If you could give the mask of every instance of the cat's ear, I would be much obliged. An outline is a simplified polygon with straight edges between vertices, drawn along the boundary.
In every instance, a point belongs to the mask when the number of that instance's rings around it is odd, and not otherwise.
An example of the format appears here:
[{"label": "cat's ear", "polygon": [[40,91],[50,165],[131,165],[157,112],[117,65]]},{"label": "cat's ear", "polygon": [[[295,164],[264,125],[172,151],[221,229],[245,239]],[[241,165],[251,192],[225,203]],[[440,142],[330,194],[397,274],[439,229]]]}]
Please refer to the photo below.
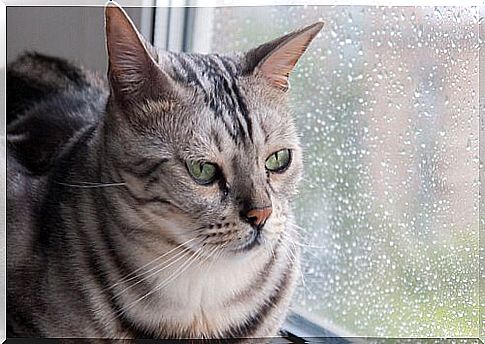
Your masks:
[{"label": "cat's ear", "polygon": [[106,42],[108,57],[108,75],[110,82],[112,88],[119,100],[129,103],[135,103],[144,98],[159,98],[169,87],[170,81],[168,76],[160,69],[147,49],[148,44],[145,43],[143,39],[126,13],[121,7],[111,0],[106,4],[105,13]]},{"label": "cat's ear", "polygon": [[263,75],[272,86],[285,91],[289,88],[288,78],[290,73],[311,42],[323,27],[323,22],[318,22],[311,25],[261,45],[258,47],[249,51],[246,55],[245,64],[246,71]]}]

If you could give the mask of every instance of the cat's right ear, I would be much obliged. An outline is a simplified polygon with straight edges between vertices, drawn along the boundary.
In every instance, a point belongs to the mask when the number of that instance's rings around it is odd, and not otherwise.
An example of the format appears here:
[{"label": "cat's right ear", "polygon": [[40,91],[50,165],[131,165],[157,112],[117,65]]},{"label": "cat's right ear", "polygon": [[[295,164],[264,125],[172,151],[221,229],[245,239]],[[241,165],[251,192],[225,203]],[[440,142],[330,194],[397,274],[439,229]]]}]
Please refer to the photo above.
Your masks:
[{"label": "cat's right ear", "polygon": [[138,103],[145,99],[159,99],[170,89],[170,78],[159,68],[147,49],[146,44],[143,39],[126,13],[119,5],[110,0],[106,5],[105,12],[106,43],[108,56],[108,76],[112,90],[115,94],[116,100],[128,105]]},{"label": "cat's right ear", "polygon": [[270,85],[278,89],[285,91],[289,88],[289,83],[288,79],[290,73],[311,42],[321,30],[323,26],[323,22],[316,22],[316,23],[261,45],[258,47],[249,51],[245,57],[245,73],[256,73],[262,75]]}]

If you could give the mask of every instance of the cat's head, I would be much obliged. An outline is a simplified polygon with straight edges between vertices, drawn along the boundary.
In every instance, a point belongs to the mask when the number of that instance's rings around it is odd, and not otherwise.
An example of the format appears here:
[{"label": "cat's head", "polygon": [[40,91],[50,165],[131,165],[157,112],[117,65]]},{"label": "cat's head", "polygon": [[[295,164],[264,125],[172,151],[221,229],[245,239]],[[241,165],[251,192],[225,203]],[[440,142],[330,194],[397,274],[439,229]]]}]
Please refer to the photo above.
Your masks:
[{"label": "cat's head", "polygon": [[262,246],[273,243],[286,233],[290,214],[290,205],[302,173],[302,154],[295,126],[286,104],[289,74],[312,40],[321,29],[322,23],[317,23],[269,42],[247,52],[231,55],[174,53],[157,50],[144,41],[122,9],[114,4],[106,7],[106,30],[111,94],[105,119],[105,139],[106,161],[126,183],[125,201],[129,206],[126,211],[137,212],[153,232],[175,243],[189,242],[185,246],[195,249],[202,247],[207,252],[222,251],[229,255],[255,251]]}]

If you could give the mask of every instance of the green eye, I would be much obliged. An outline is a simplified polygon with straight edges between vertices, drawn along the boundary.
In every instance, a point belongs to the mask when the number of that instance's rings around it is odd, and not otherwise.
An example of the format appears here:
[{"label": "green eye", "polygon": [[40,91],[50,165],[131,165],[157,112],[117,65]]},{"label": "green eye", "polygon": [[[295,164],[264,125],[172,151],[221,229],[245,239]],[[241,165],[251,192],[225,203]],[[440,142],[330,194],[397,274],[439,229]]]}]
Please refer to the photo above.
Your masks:
[{"label": "green eye", "polygon": [[191,175],[198,183],[203,184],[209,184],[216,179],[218,170],[216,165],[210,163],[191,160],[186,162],[187,168]]},{"label": "green eye", "polygon": [[288,149],[284,149],[270,155],[267,159],[265,163],[265,166],[268,171],[280,173],[284,171],[289,165],[291,161],[291,151]]}]

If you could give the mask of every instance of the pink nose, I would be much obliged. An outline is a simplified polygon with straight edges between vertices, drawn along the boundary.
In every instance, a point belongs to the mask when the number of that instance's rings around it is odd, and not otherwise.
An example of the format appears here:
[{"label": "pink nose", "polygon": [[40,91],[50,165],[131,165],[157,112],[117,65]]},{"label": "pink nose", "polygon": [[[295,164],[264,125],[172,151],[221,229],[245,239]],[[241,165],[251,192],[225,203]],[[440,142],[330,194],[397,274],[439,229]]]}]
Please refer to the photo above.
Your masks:
[{"label": "pink nose", "polygon": [[253,209],[247,212],[246,216],[249,222],[254,225],[258,227],[262,227],[271,214],[272,212],[272,207],[266,207],[262,208],[259,208]]}]

